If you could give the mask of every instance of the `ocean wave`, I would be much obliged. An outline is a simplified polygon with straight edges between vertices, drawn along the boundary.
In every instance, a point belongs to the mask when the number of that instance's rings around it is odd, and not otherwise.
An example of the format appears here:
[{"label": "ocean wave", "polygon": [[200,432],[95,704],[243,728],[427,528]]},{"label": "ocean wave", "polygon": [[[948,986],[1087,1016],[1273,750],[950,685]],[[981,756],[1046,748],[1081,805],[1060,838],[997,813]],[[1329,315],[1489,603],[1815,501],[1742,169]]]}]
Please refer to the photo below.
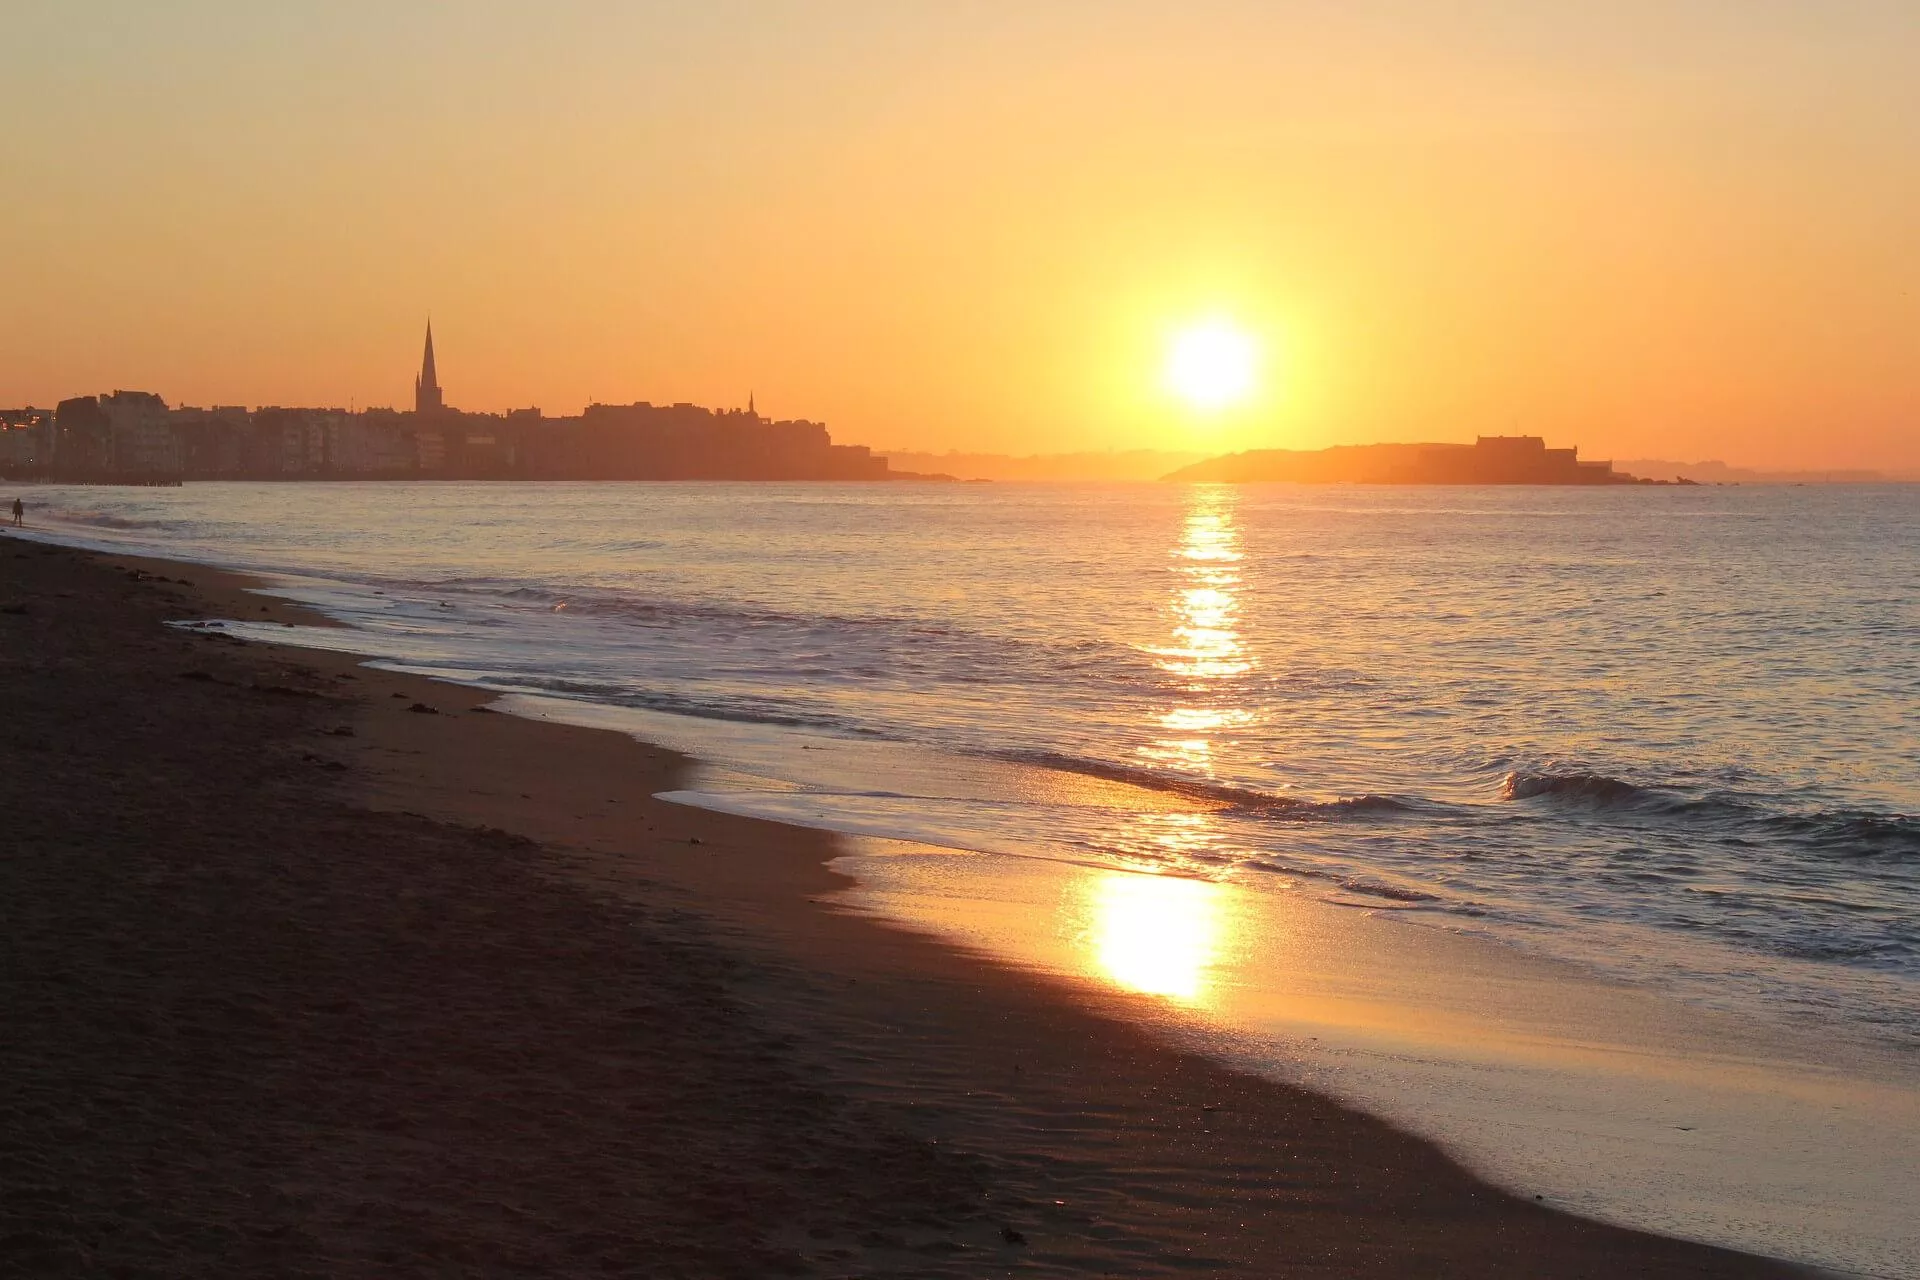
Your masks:
[{"label": "ocean wave", "polygon": [[1890,859],[1896,861],[1920,861],[1920,817],[1901,814],[1883,814],[1844,810],[1772,815],[1757,823],[1770,833],[1795,839],[1801,845],[1848,857]]},{"label": "ocean wave", "polygon": [[1721,791],[1694,795],[1677,787],[1633,782],[1601,773],[1584,771],[1517,771],[1506,774],[1501,783],[1500,800],[1510,802],[1540,799],[1568,808],[1672,818],[1690,818],[1731,823],[1749,822],[1768,813],[1766,797],[1743,795]]},{"label": "ocean wave", "polygon": [[688,697],[663,691],[637,691],[625,686],[606,686],[576,679],[521,674],[487,679],[485,685],[506,692],[522,693],[666,713],[697,719],[822,731],[853,738],[872,738],[885,736],[856,722],[827,715],[778,708],[757,700],[734,703]]},{"label": "ocean wave", "polygon": [[61,522],[97,528],[128,531],[143,530],[170,530],[182,527],[178,521],[157,519],[143,519],[90,510],[63,510],[53,511],[52,516]]},{"label": "ocean wave", "polygon": [[1368,877],[1351,877],[1339,881],[1339,886],[1344,892],[1411,906],[1442,901],[1439,895]]},{"label": "ocean wave", "polygon": [[1419,813],[1438,816],[1452,807],[1420,798],[1369,793],[1323,800],[1273,794],[1257,789],[1063,753],[1041,750],[1007,750],[990,753],[1000,759],[1135,787],[1214,806],[1232,816],[1256,819],[1326,820],[1380,818]]},{"label": "ocean wave", "polygon": [[[790,609],[753,600],[730,601],[638,593],[631,587],[469,574],[436,579],[347,575],[342,580],[378,588],[377,594],[425,608],[447,608],[449,600],[502,604],[540,613],[563,612],[572,620],[667,635],[727,653],[747,650],[764,659],[754,673],[787,681],[803,675],[835,675],[863,680],[891,676],[956,687],[1070,680],[1078,688],[1147,690],[1154,685],[1155,670],[1125,646],[1101,637],[1018,634],[975,628],[949,618],[905,613]],[[795,653],[819,654],[814,671],[795,671],[790,665]]]},{"label": "ocean wave", "polygon": [[1320,900],[1340,905],[1375,907],[1390,903],[1401,909],[1439,906],[1469,914],[1479,914],[1471,903],[1449,901],[1443,894],[1385,878],[1370,872],[1359,872],[1339,867],[1317,867],[1265,857],[1242,861],[1242,869],[1289,879],[1300,879],[1315,882]]},{"label": "ocean wave", "polygon": [[539,604],[565,603],[573,614],[606,617],[623,621],[652,622],[715,622],[733,625],[778,626],[809,630],[838,629],[902,628],[910,631],[919,624],[916,620],[881,616],[851,617],[828,614],[811,615],[745,604],[714,603],[628,594],[599,587],[568,587],[563,585],[491,583],[476,578],[424,586],[462,586],[484,590],[489,595]]},{"label": "ocean wave", "polygon": [[1795,959],[1904,970],[1917,952],[1914,945],[1906,939],[1892,938],[1829,939],[1789,937],[1758,941],[1760,949]]},{"label": "ocean wave", "polygon": [[1505,775],[1500,797],[1508,802],[1541,799],[1564,807],[1696,821],[1714,830],[1723,843],[1738,846],[1756,842],[1779,842],[1840,857],[1920,860],[1920,816],[1853,809],[1786,810],[1769,804],[1768,797],[1721,794],[1691,796],[1673,789],[1634,783],[1595,772],[1515,772]]},{"label": "ocean wave", "polygon": [[1586,772],[1542,773],[1515,771],[1507,774],[1502,782],[1501,799],[1508,801],[1543,798],[1582,803],[1597,807],[1638,807],[1662,798],[1656,790],[1602,774]]},{"label": "ocean wave", "polygon": [[1432,812],[1443,807],[1429,801],[1414,801],[1399,797],[1375,794],[1365,794],[1314,804],[1310,808],[1329,815],[1388,816],[1421,812]]}]

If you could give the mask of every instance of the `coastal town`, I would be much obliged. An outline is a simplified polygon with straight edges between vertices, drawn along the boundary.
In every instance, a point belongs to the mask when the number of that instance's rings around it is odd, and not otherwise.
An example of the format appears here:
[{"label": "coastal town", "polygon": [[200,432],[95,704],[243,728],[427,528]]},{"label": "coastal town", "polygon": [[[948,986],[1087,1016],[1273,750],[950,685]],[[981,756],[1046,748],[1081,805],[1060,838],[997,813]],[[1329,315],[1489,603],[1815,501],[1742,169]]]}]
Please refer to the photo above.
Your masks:
[{"label": "coastal town", "polygon": [[210,408],[171,406],[158,393],[122,390],[61,400],[55,408],[0,409],[0,477],[16,480],[166,484],[184,480],[463,479],[629,480],[883,480],[900,477],[866,446],[835,444],[819,421],[765,418],[751,401],[745,409],[715,410],[691,404],[593,404],[575,417],[547,417],[537,407],[496,414],[465,412],[448,406],[439,381],[430,326],[411,410],[216,406]]}]

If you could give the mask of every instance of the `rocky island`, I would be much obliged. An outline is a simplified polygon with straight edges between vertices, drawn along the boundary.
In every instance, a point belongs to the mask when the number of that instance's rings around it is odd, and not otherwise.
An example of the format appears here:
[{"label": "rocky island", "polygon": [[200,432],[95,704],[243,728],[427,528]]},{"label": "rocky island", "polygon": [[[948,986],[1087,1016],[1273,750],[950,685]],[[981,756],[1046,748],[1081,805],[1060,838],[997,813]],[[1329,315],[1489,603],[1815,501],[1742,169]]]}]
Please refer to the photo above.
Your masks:
[{"label": "rocky island", "polygon": [[1174,471],[1163,478],[1168,481],[1244,483],[1275,482],[1297,483],[1607,485],[1661,483],[1614,471],[1611,461],[1580,461],[1577,447],[1548,448],[1540,436],[1480,436],[1473,445],[1434,443],[1384,444],[1332,447],[1316,451],[1254,450],[1214,458]]}]

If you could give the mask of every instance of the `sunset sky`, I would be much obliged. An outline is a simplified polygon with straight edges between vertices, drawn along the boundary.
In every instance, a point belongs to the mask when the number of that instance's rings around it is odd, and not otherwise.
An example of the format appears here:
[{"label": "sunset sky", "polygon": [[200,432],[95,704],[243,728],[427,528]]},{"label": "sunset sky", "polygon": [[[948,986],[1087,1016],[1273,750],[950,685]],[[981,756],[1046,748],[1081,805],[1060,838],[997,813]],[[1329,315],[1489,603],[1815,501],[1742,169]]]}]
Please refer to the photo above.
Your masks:
[{"label": "sunset sky", "polygon": [[[1748,465],[1920,469],[1920,11],[1911,0],[1183,0],[811,0],[444,0],[0,0],[0,46],[9,52],[0,145],[0,405],[128,387],[189,403],[401,405],[409,401],[423,323],[432,312],[449,402],[473,410],[682,399],[826,420],[842,442],[1011,451],[1286,447],[1528,431],[1601,457],[1721,458]],[[1179,333],[1221,322],[1252,336],[1260,355],[1254,394],[1236,406],[1200,410],[1169,396],[1163,365]]]}]

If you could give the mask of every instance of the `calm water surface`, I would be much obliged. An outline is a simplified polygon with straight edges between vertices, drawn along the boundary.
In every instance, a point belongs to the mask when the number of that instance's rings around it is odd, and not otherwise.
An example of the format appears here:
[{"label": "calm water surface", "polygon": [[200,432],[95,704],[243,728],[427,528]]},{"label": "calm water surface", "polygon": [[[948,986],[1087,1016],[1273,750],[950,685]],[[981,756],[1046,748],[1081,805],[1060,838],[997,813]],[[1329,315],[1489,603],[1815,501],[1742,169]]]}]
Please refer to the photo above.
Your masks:
[{"label": "calm water surface", "polygon": [[1234,487],[1227,486],[205,485],[175,490],[29,490],[30,515],[66,537],[297,575],[296,591],[361,629],[352,645],[403,665],[505,689],[690,716],[763,744],[784,727],[845,752],[736,778],[729,803],[754,813],[942,844],[1232,880],[1488,935],[1701,1002],[1920,1043],[1920,486],[1611,490]]}]

